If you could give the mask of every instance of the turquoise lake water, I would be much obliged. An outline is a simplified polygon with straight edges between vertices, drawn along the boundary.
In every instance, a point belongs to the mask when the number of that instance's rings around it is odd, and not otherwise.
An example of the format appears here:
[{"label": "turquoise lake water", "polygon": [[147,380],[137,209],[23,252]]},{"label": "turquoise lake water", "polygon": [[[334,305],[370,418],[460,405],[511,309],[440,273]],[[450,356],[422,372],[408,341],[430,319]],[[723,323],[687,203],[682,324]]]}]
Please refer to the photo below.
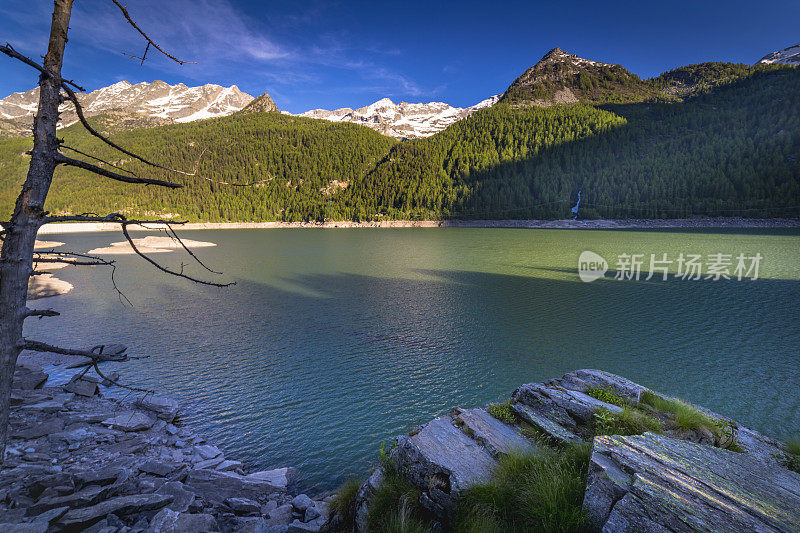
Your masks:
[{"label": "turquoise lake water", "polygon": [[[777,438],[800,433],[800,233],[796,230],[608,231],[445,228],[441,229],[227,230],[184,232],[186,238],[217,243],[217,247],[196,249],[197,254],[223,277],[192,269],[195,274],[238,283],[227,289],[200,286],[165,276],[136,256],[117,256],[116,282],[134,306],[120,303],[106,268],[65,268],[56,274],[76,286],[71,293],[38,302],[62,312],[62,318],[30,320],[25,331],[30,338],[84,348],[102,342],[124,342],[132,354],[150,358],[116,365],[125,380],[178,399],[184,407],[183,421],[253,468],[298,467],[300,488],[311,492],[331,489],[349,477],[365,475],[381,443],[456,406],[474,406],[505,399],[521,383],[548,379],[578,368],[602,368],[710,408]],[[734,268],[737,255],[760,256],[759,279],[646,279],[651,254],[675,260],[681,255],[731,254]],[[605,278],[586,284],[578,277],[578,256],[587,249],[607,259],[610,271]],[[117,233],[46,236],[67,243],[72,250],[86,251],[122,239]],[[643,274],[638,281],[611,279],[619,255],[644,254]],[[157,256],[173,266],[189,258],[174,253]]]}]

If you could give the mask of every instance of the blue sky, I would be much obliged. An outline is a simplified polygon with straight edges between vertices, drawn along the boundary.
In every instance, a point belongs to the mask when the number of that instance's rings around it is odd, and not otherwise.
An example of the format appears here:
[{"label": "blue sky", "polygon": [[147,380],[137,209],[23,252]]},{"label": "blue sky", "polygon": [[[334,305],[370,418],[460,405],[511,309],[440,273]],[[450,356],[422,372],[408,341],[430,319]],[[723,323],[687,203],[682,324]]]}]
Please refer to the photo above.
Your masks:
[{"label": "blue sky", "polygon": [[[464,107],[504,90],[510,82],[555,45],[589,59],[621,64],[644,78],[678,66],[712,60],[752,63],[767,53],[800,42],[800,0],[753,0],[646,2],[639,1],[501,2],[448,2],[426,1],[382,2],[309,1],[276,2],[233,0],[127,0],[128,9],[139,24],[161,44],[179,56],[199,63],[180,67],[154,55],[143,67],[120,52],[142,53],[142,41],[124,21],[109,0],[77,0],[73,14],[64,73],[91,90],[125,79],[133,83],[161,79],[170,83],[236,85],[253,96],[269,91],[281,109],[298,112],[314,108],[361,107],[383,97],[414,102],[441,101]],[[39,57],[45,52],[52,2],[45,0],[2,0],[0,7],[0,40],[31,56]],[[0,97],[34,87],[37,77],[30,68],[1,56],[0,61]]]}]

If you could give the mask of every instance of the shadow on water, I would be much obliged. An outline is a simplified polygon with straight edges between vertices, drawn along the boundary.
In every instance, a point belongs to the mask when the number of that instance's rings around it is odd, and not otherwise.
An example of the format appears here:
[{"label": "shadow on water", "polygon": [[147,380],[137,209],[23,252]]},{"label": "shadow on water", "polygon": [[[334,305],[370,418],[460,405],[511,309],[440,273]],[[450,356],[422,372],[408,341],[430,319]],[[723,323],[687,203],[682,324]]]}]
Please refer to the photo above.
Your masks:
[{"label": "shadow on water", "polygon": [[507,397],[519,384],[551,378],[576,368],[593,367],[619,373],[648,386],[700,403],[770,434],[783,438],[800,426],[800,359],[800,308],[788,303],[800,301],[800,282],[781,280],[746,282],[622,282],[603,280],[589,284],[570,280],[457,270],[419,269],[426,279],[396,279],[354,274],[313,274],[294,277],[293,283],[307,290],[307,295],[245,280],[228,290],[191,286],[161,278],[136,283],[137,308],[123,308],[104,291],[79,290],[50,300],[49,305],[65,314],[57,320],[30,323],[26,335],[71,345],[91,344],[108,339],[128,344],[135,354],[149,354],[150,358],[118,365],[124,378],[178,398],[187,410],[186,422],[212,438],[231,455],[245,460],[252,469],[290,465],[300,468],[300,485],[308,490],[332,488],[349,476],[364,474],[382,442],[457,405],[472,406]]}]

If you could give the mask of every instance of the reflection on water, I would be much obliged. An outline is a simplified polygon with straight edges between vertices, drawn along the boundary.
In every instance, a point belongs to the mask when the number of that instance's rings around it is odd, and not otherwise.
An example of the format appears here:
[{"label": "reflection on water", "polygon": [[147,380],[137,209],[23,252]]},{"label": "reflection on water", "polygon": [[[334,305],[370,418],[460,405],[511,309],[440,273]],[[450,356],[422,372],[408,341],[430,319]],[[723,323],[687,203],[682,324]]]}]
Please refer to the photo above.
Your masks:
[{"label": "reflection on water", "polygon": [[[74,292],[48,301],[63,317],[28,323],[27,336],[74,346],[120,341],[147,359],[116,365],[124,378],[178,398],[187,409],[184,420],[253,467],[297,466],[307,490],[332,488],[349,476],[364,474],[381,442],[456,405],[471,406],[506,397],[520,383],[550,378],[580,367],[602,368],[709,407],[780,438],[800,428],[800,309],[800,234],[782,231],[726,232],[578,231],[489,229],[239,230],[190,232],[191,239],[216,242],[219,246],[198,250],[199,257],[238,283],[229,290],[198,286],[165,277],[136,257],[119,256],[116,279],[135,307],[121,305],[105,272],[98,269],[63,269],[59,275],[76,286]],[[764,257],[759,281],[578,281],[577,258],[584,249],[607,257],[622,253],[761,253]],[[87,250],[114,241],[116,234],[62,236],[74,249]],[[167,260],[179,265],[177,253]]]}]

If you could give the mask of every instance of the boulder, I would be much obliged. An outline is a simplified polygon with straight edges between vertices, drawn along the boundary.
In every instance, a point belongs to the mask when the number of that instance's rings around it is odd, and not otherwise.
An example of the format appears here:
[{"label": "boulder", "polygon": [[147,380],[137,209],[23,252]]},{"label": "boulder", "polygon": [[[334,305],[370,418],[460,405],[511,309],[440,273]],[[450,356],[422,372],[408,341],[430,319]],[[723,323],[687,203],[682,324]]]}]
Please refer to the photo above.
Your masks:
[{"label": "boulder", "polygon": [[171,473],[176,469],[178,465],[161,462],[156,460],[150,459],[139,465],[138,469],[142,472],[148,473],[160,477],[164,477]]},{"label": "boulder", "polygon": [[156,494],[169,495],[173,496],[173,501],[168,506],[169,509],[180,512],[185,512],[189,509],[190,505],[195,499],[195,494],[185,488],[183,484],[175,481],[164,483],[164,484],[156,490]]},{"label": "boulder", "polygon": [[221,503],[227,498],[241,497],[256,500],[264,499],[270,494],[281,491],[283,488],[276,487],[267,482],[230,472],[223,472],[212,470],[190,470],[185,482],[186,488],[207,501]]},{"label": "boulder", "polygon": [[233,512],[239,515],[247,515],[260,513],[261,507],[257,502],[244,498],[238,498],[234,497],[232,498],[226,498],[224,502]]},{"label": "boulder", "polygon": [[137,399],[135,403],[136,406],[146,410],[154,412],[159,418],[168,422],[172,422],[177,414],[179,407],[178,402],[172,399],[158,396],[147,395],[145,397]]},{"label": "boulder", "polygon": [[73,393],[80,396],[91,397],[99,394],[98,386],[96,381],[85,379],[75,379],[66,384],[63,388],[65,391]]},{"label": "boulder", "polygon": [[115,497],[101,502],[93,506],[79,509],[72,509],[59,519],[58,523],[66,529],[74,530],[91,525],[109,514],[125,515],[145,511],[150,511],[160,509],[173,501],[173,496],[158,494],[139,494]]},{"label": "boulder", "polygon": [[191,514],[174,511],[168,508],[164,508],[155,515],[146,531],[148,533],[196,533],[215,532],[220,530],[217,520],[211,514]]},{"label": "boulder", "polygon": [[605,436],[595,438],[583,506],[593,527],[607,531],[621,532],[648,531],[688,531],[729,532],[752,531],[800,531],[800,474],[773,466],[749,455],[648,433],[639,436]]},{"label": "boulder", "polygon": [[446,514],[454,509],[455,501],[460,492],[476,484],[488,481],[496,462],[487,450],[454,425],[453,419],[449,416],[442,416],[426,424],[414,435],[398,437],[396,448],[392,452],[393,460],[410,482],[417,486],[435,506],[431,511],[438,515]]},{"label": "boulder", "polygon": [[42,368],[34,365],[18,365],[16,365],[12,385],[12,389],[31,390],[40,389],[44,385],[48,378],[48,374],[44,373]]},{"label": "boulder", "polygon": [[216,446],[205,444],[207,445],[202,445],[194,446],[193,453],[194,453],[204,460],[208,460],[213,459],[219,457],[222,453]]},{"label": "boulder", "polygon": [[304,513],[308,508],[313,506],[314,504],[313,500],[305,494],[300,494],[293,498],[291,502],[295,509],[301,513]]},{"label": "boulder", "polygon": [[143,413],[136,411],[119,413],[116,416],[103,420],[102,424],[112,428],[128,432],[145,430],[151,428],[155,421]]},{"label": "boulder", "polygon": [[249,480],[261,481],[265,482],[278,489],[282,490],[286,490],[290,479],[294,472],[293,468],[284,467],[276,469],[251,473],[246,476]]},{"label": "boulder", "polygon": [[293,516],[293,506],[290,504],[284,504],[269,512],[269,516],[267,520],[267,526],[271,528],[281,526],[285,527],[292,522]]}]

